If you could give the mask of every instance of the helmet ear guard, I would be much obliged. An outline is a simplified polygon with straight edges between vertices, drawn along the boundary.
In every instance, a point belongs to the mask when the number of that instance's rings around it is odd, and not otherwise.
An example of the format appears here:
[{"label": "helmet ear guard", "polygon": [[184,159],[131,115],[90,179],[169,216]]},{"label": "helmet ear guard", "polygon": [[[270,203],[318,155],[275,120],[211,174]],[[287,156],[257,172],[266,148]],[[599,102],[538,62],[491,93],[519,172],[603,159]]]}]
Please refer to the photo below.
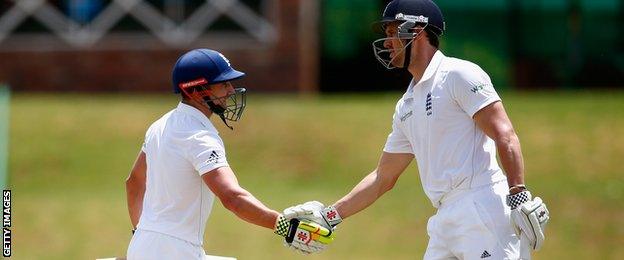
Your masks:
[{"label": "helmet ear guard", "polygon": [[429,18],[422,15],[418,16],[409,15],[405,15],[399,12],[394,18],[398,21],[405,21],[398,26],[398,38],[411,38],[416,37],[419,33],[410,32],[417,27],[419,25],[421,25],[423,30],[429,23]]}]

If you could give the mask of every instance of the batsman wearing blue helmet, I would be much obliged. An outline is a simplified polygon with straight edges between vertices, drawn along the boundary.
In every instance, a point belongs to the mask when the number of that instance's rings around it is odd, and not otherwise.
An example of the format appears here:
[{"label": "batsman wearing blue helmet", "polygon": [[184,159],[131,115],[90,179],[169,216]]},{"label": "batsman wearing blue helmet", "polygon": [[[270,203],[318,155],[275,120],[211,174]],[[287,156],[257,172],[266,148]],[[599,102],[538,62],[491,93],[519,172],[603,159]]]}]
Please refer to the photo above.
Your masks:
[{"label": "batsman wearing blue helmet", "polygon": [[[412,160],[416,159],[423,189],[437,211],[429,220],[426,228],[430,239],[423,259],[530,259],[530,250],[539,250],[544,240],[543,230],[549,218],[549,211],[539,197],[533,198],[524,183],[524,164],[519,140],[488,75],[477,65],[468,61],[445,56],[439,49],[439,39],[446,30],[442,11],[431,0],[393,0],[386,7],[377,28],[387,36],[373,42],[375,56],[386,69],[403,68],[414,77],[402,98],[397,102],[392,123],[392,131],[388,137],[377,167],[345,196],[328,208],[314,201],[288,208],[284,213],[287,218],[309,219],[324,222],[331,228],[346,218],[366,208],[391,189]],[[500,167],[496,157],[497,151],[502,167]]]},{"label": "batsman wearing blue helmet", "polygon": [[181,95],[182,101],[172,110],[153,123],[146,132],[143,145],[129,176],[126,181],[127,201],[134,234],[128,248],[127,259],[204,259],[205,253],[202,247],[206,223],[216,196],[226,208],[245,221],[271,229],[277,234],[285,238],[286,245],[303,253],[313,253],[321,250],[334,239],[331,231],[309,221],[288,220],[277,212],[267,207],[246,190],[240,186],[234,173],[227,161],[223,142],[209,118],[216,113],[229,128],[228,122],[240,119],[246,104],[245,88],[235,88],[231,82],[246,75],[232,68],[230,63],[221,53],[207,49],[195,49],[181,56],[173,68],[173,90]]}]

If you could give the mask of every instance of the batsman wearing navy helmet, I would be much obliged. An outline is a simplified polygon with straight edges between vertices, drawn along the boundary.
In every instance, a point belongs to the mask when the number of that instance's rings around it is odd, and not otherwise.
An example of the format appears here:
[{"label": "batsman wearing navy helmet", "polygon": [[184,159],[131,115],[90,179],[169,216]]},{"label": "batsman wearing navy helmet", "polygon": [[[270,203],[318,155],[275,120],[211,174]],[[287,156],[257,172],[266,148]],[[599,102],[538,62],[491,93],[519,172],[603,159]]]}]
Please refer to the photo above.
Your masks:
[{"label": "batsman wearing navy helmet", "polygon": [[[327,208],[315,200],[285,210],[286,218],[310,219],[325,223],[326,227],[333,227],[346,218],[366,208],[391,189],[412,160],[416,159],[423,189],[438,212],[428,220],[427,230],[430,239],[423,259],[530,259],[530,250],[538,250],[544,242],[544,228],[549,218],[549,212],[539,196],[533,199],[524,182],[524,164],[519,140],[488,75],[477,65],[468,61],[445,56],[439,49],[439,40],[446,30],[442,12],[434,2],[427,0],[394,0],[387,5],[376,28],[386,36],[373,42],[375,56],[386,69],[401,68],[410,73],[413,78],[405,93],[397,103],[392,121],[392,130],[388,137],[376,169],[368,175],[345,196]],[[496,157],[497,151],[500,158],[501,168]]]},{"label": "batsman wearing navy helmet", "polygon": [[229,128],[228,122],[240,119],[245,107],[245,88],[234,88],[231,82],[246,75],[232,68],[230,62],[219,52],[207,49],[195,49],[179,57],[173,69],[173,91],[181,95],[181,102],[172,110],[153,123],[146,132],[143,145],[129,176],[126,181],[127,201],[134,234],[128,248],[127,259],[204,259],[205,253],[202,247],[206,223],[216,196],[226,208],[245,221],[271,229],[277,234],[285,238],[286,245],[303,253],[313,253],[321,250],[333,240],[333,233],[317,224],[306,221],[287,220],[279,213],[267,207],[246,190],[240,186],[234,173],[228,163],[223,142],[209,118],[216,113]]}]

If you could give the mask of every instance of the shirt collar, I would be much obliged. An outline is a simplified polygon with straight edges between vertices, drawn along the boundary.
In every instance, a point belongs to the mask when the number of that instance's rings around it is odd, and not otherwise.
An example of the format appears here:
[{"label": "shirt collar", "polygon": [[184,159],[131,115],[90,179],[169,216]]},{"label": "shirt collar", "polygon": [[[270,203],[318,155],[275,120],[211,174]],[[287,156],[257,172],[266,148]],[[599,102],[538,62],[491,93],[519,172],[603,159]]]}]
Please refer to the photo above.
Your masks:
[{"label": "shirt collar", "polygon": [[199,110],[196,108],[187,104],[180,102],[177,107],[176,110],[181,113],[189,115],[198,120],[205,126],[207,127],[211,127],[212,125],[208,117]]},{"label": "shirt collar", "polygon": [[437,50],[425,71],[422,78],[420,79],[419,83],[428,80],[434,75],[445,56],[440,50]]},{"label": "shirt collar", "polygon": [[[422,77],[418,83],[424,82],[430,79],[435,73],[445,57],[447,57],[439,50],[437,50],[432,58],[425,71]],[[409,86],[404,96],[406,98],[412,98],[413,96],[414,87],[418,84],[414,81],[413,77],[410,82]]]}]

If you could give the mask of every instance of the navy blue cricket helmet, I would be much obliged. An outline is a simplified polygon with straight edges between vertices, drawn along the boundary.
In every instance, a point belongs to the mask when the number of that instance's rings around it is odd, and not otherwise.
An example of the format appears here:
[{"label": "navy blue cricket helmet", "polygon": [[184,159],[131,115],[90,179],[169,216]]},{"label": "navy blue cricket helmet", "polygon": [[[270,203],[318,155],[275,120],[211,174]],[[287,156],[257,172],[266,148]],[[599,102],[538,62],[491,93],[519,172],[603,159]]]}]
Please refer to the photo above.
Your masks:
[{"label": "navy blue cricket helmet", "polygon": [[431,0],[393,0],[385,7],[382,18],[380,21],[376,23],[376,30],[381,30],[386,23],[396,21],[405,21],[409,18],[414,18],[419,22],[428,24],[426,26],[439,36],[443,34],[445,30],[445,24],[443,15],[439,7]]},{"label": "navy blue cricket helmet", "polygon": [[230,129],[233,129],[229,125],[226,120],[233,121],[239,120],[246,106],[246,88],[235,88],[233,93],[220,97],[214,96],[209,86],[215,84],[235,80],[245,76],[245,73],[235,70],[225,56],[216,51],[208,49],[194,49],[181,56],[177,61],[173,69],[172,76],[173,92],[178,93],[184,92],[185,97],[204,103],[211,111],[217,114]]},{"label": "navy blue cricket helmet", "polygon": [[[414,40],[422,31],[416,32],[413,30],[419,27],[434,34],[439,37],[445,32],[445,22],[441,11],[437,5],[431,0],[393,0],[386,5],[381,20],[373,24],[374,30],[385,35],[386,26],[393,22],[400,22],[397,26],[397,35],[380,38],[372,42],[374,54],[377,60],[387,69],[402,68],[407,69],[411,59],[411,44]],[[388,48],[385,42],[389,39],[399,39],[405,42],[401,48]],[[403,56],[403,63],[399,60]],[[404,53],[401,55],[397,54]]]},{"label": "navy blue cricket helmet", "polygon": [[214,84],[238,79],[246,75],[245,73],[235,70],[231,65],[228,59],[223,55],[216,51],[208,49],[195,49],[186,53],[179,58],[174,66],[172,76],[173,90],[176,94],[181,92],[180,85],[186,83],[192,82],[203,79],[208,84]]}]

